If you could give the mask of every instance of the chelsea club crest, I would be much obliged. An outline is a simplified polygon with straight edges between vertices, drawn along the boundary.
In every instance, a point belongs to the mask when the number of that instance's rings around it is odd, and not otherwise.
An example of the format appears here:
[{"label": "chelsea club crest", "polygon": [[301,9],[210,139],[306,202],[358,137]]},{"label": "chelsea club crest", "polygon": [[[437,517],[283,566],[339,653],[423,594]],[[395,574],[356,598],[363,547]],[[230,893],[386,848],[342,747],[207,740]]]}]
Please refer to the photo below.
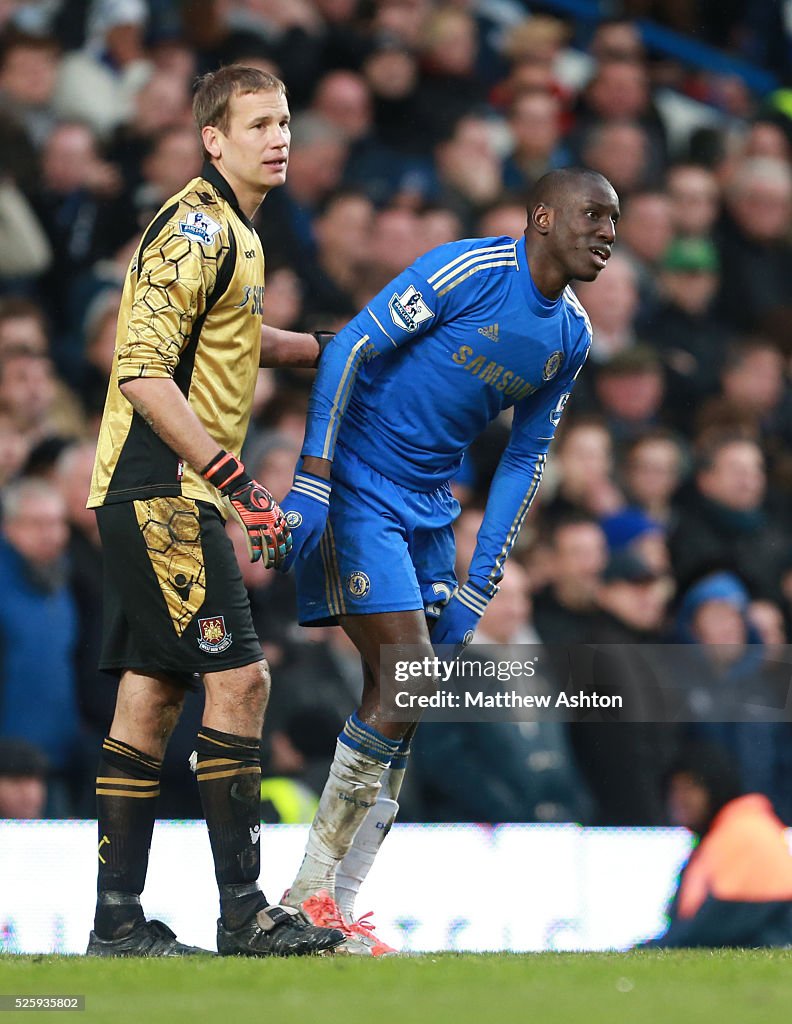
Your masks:
[{"label": "chelsea club crest", "polygon": [[545,362],[543,370],[543,380],[548,381],[556,376],[563,362],[564,358],[563,352],[559,350],[552,353]]},{"label": "chelsea club crest", "polygon": [[368,595],[370,588],[370,579],[363,571],[353,571],[347,578],[347,589],[352,597],[356,599],[362,599]]}]

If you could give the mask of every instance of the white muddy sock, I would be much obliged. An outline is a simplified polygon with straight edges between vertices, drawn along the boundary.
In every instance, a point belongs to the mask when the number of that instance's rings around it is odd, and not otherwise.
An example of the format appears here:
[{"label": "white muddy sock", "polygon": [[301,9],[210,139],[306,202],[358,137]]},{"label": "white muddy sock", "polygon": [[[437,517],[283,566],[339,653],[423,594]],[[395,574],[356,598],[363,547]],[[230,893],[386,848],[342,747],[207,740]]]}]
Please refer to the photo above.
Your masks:
[{"label": "white muddy sock", "polygon": [[381,789],[374,806],[370,809],[355,836],[351,848],[338,866],[335,877],[335,898],[346,920],[354,920],[356,898],[397,815],[399,807],[397,800],[404,778],[409,751],[409,737],[401,742],[400,748],[381,780]]},{"label": "white muddy sock", "polygon": [[289,894],[289,901],[297,906],[309,896],[324,888],[334,897],[336,868],[347,854],[363,821],[375,804],[381,788],[381,778],[391,759],[399,749],[399,741],[387,738],[353,715],[347,721],[338,739],[335,755],[310,831],[304,858]]}]

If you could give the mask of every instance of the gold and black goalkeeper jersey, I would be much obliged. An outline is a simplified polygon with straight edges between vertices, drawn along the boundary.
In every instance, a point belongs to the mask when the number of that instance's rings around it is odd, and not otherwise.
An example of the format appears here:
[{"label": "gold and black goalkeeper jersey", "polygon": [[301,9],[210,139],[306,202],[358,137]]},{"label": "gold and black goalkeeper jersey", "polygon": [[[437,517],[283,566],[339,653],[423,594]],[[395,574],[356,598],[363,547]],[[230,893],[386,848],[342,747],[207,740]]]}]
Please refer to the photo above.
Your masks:
[{"label": "gold and black goalkeeper jersey", "polygon": [[101,427],[88,507],[158,496],[183,496],[212,502],[222,510],[218,492],[164,443],[134,409],[119,388],[119,382],[136,377],[171,377],[218,446],[239,455],[246,434],[259,364],[264,280],[264,257],[259,237],[239,206],[231,187],[209,163],[200,174],[166,204],[147,228],[129,269],[119,313],[114,360]]}]

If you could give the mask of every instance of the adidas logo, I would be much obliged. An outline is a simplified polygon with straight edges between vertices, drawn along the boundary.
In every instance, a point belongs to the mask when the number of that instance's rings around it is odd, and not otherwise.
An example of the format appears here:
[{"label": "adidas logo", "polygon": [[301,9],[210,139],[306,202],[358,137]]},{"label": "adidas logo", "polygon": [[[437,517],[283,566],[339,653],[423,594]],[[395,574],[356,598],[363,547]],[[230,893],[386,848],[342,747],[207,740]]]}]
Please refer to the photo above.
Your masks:
[{"label": "adidas logo", "polygon": [[496,323],[488,326],[479,328],[477,332],[495,343],[499,341],[499,327],[498,323]]}]

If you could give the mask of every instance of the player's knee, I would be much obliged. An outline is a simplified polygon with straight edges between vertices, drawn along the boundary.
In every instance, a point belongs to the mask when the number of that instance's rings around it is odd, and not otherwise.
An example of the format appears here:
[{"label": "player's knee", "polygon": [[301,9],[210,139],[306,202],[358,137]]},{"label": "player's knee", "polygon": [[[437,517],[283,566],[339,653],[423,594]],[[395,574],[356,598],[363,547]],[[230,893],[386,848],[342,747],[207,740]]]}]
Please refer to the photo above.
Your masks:
[{"label": "player's knee", "polygon": [[163,678],[143,677],[131,672],[125,674],[121,682],[114,717],[113,727],[133,731],[136,735],[158,741],[162,738],[167,739],[175,727],[184,704],[185,692],[183,688]]},{"label": "player's knee", "polygon": [[206,724],[224,731],[246,735],[252,735],[260,730],[270,693],[270,672],[265,660],[238,668],[205,676],[204,681],[206,692]]},{"label": "player's knee", "polygon": [[265,709],[269,698],[271,682],[269,667],[266,661],[262,661],[238,670],[235,674],[235,678],[230,689],[234,698],[252,709],[253,708]]},{"label": "player's knee", "polygon": [[183,696],[179,702],[171,702],[161,708],[159,718],[161,731],[164,736],[169,737],[175,728],[181,713],[183,706],[184,699]]},{"label": "player's knee", "polygon": [[159,694],[152,703],[150,713],[158,733],[166,738],[171,735],[179,719],[184,703],[185,696],[184,692],[166,691]]},{"label": "player's knee", "polygon": [[267,661],[262,661],[251,667],[255,670],[251,683],[254,692],[265,707],[269,698],[271,686],[271,679],[269,667]]}]

